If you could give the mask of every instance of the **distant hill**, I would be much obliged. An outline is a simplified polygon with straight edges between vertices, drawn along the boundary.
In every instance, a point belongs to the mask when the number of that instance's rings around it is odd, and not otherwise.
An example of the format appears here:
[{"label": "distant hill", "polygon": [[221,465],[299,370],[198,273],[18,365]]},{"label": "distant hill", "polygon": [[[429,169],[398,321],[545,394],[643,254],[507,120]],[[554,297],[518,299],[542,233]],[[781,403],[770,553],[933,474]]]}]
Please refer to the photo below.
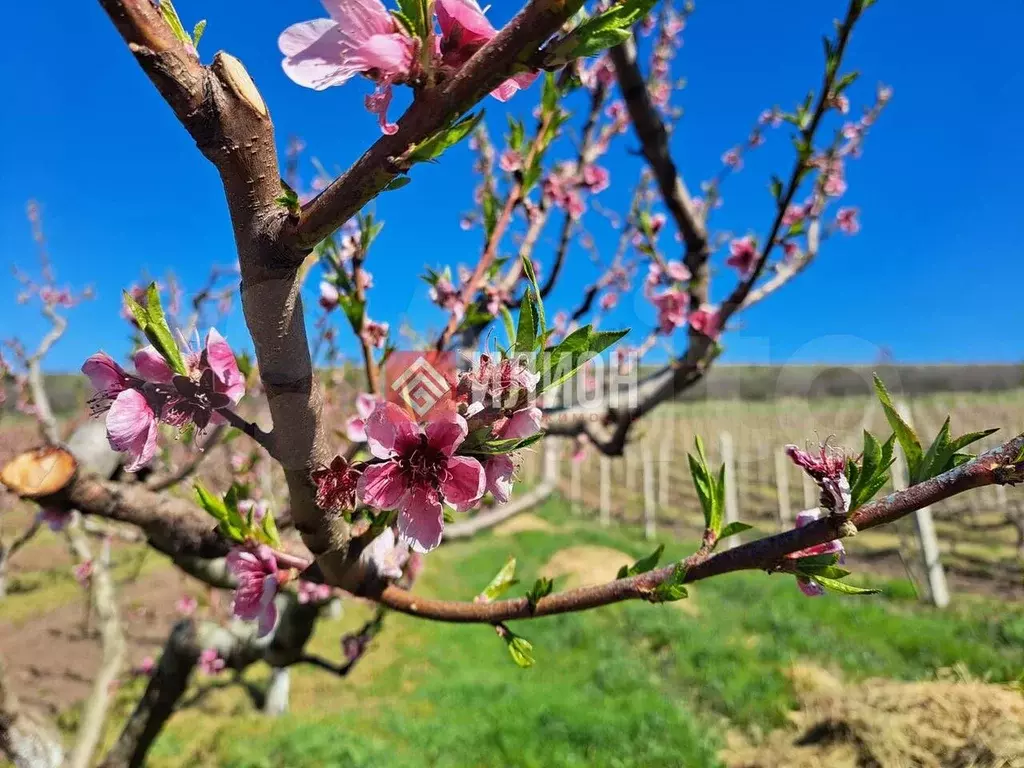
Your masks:
[{"label": "distant hill", "polygon": [[[1024,364],[958,365],[954,364],[918,365],[887,364],[855,366],[797,365],[784,366],[719,364],[700,382],[677,397],[681,401],[708,399],[768,400],[783,397],[816,399],[825,397],[867,395],[871,393],[871,374],[876,371],[894,392],[909,396],[940,392],[993,392],[1024,388]],[[46,384],[55,411],[60,415],[80,412],[91,393],[87,380],[79,374],[47,374]],[[346,376],[358,390],[361,378],[352,370]],[[0,410],[13,408],[13,392],[8,384],[8,400]],[[654,372],[658,366],[644,366],[642,373]]]}]

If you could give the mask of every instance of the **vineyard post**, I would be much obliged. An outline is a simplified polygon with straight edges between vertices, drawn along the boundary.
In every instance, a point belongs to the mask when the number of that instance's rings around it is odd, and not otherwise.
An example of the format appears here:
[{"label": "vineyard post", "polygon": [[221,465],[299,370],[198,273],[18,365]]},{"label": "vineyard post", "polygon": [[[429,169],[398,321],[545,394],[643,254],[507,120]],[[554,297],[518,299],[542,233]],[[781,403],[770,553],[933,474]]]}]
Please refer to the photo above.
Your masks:
[{"label": "vineyard post", "polygon": [[645,438],[642,442],[642,465],[644,508],[644,531],[646,540],[653,540],[656,535],[656,525],[655,472],[652,452],[649,439]]},{"label": "vineyard post", "polygon": [[671,469],[673,442],[675,431],[674,417],[670,416],[659,443],[658,470],[658,505],[664,510],[668,510],[670,506]]},{"label": "vineyard post", "polygon": [[792,527],[792,511],[790,498],[789,477],[788,471],[789,463],[783,448],[779,447],[774,452],[776,488],[778,500],[778,509],[780,530],[785,530]]},{"label": "vineyard post", "polygon": [[[931,507],[923,507],[912,514],[919,541],[923,563],[927,578],[929,595],[935,607],[944,608],[951,602],[944,570],[941,561],[940,551],[932,514]],[[907,487],[909,472],[905,457],[900,449],[897,453],[897,463],[892,474],[893,484],[897,491]],[[913,424],[909,404],[901,401],[896,407],[907,424]]]}]

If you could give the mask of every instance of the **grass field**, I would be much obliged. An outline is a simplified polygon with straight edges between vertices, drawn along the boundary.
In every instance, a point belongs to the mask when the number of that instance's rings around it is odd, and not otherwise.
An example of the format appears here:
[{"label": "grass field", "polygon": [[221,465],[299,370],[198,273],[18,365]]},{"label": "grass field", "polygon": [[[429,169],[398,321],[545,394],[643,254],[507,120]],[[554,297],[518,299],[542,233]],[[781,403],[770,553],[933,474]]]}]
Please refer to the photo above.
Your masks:
[{"label": "grass field", "polygon": [[[668,605],[626,604],[586,613],[513,624],[514,629],[534,643],[536,666],[518,669],[490,627],[442,625],[393,614],[366,658],[346,680],[313,669],[296,668],[292,683],[292,714],[272,721],[254,712],[244,689],[219,678],[196,681],[199,701],[177,714],[152,751],[152,766],[440,766],[618,766],[715,765],[726,741],[737,734],[752,740],[783,726],[798,701],[790,671],[799,666],[822,668],[851,683],[873,677],[928,681],[955,664],[959,674],[996,682],[1015,681],[1024,671],[1024,610],[979,598],[967,598],[941,614],[907,599],[906,584],[882,581],[883,596],[805,599],[789,578],[746,572],[695,585],[688,600]],[[466,543],[447,545],[430,555],[417,591],[467,600],[480,591],[510,553],[519,559],[519,573],[528,584],[540,573],[570,572],[555,582],[557,587],[612,575],[620,563],[652,549],[635,532],[622,529],[601,530],[574,521],[562,499],[553,499],[512,533],[499,531]],[[366,607],[349,602],[343,619],[322,622],[310,648],[337,660],[339,635],[366,615]],[[690,551],[685,542],[666,539],[668,556],[679,557]],[[136,680],[120,696],[124,712],[142,684]],[[268,676],[264,667],[251,671],[247,681],[259,684]]]}]

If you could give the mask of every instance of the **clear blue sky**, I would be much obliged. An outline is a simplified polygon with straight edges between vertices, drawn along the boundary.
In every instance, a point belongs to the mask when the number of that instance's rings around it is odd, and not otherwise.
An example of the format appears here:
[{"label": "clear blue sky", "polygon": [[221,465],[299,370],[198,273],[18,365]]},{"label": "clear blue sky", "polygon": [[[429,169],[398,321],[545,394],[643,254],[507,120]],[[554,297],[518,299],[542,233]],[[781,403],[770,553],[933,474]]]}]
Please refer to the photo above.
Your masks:
[{"label": "clear blue sky", "polygon": [[[847,64],[863,74],[850,93],[856,105],[868,99],[877,81],[893,84],[895,99],[868,140],[866,155],[850,165],[847,202],[862,208],[863,233],[854,239],[833,239],[808,274],[742,318],[743,329],[727,339],[727,362],[870,361],[886,346],[900,362],[1024,360],[1022,287],[1024,145],[1019,138],[1024,119],[1024,66],[1012,40],[1024,23],[1024,4],[1010,0],[968,5],[945,0],[929,3],[880,0],[857,28]],[[23,208],[30,197],[42,202],[51,254],[63,281],[96,286],[99,298],[73,311],[71,327],[48,361],[51,369],[72,369],[99,346],[115,354],[127,352],[125,326],[118,316],[119,293],[145,270],[157,276],[172,267],[194,287],[210,265],[234,260],[231,232],[218,178],[141,72],[96,2],[11,4],[6,10],[9,38],[0,51],[6,89],[1,145],[0,232],[6,264],[33,265],[34,252]],[[839,0],[754,1],[699,0],[676,69],[690,84],[676,99],[687,111],[673,142],[678,163],[692,185],[716,172],[722,150],[743,139],[758,111],[774,102],[789,107],[820,80],[821,36],[846,5]],[[282,74],[276,36],[290,23],[324,15],[315,1],[178,0],[178,9],[187,24],[205,16],[210,22],[200,49],[206,61],[222,47],[244,61],[271,107],[280,142],[298,133],[328,168],[344,168],[378,135],[374,119],[361,108],[369,84],[359,82],[317,93],[296,86]],[[473,262],[480,250],[480,231],[461,232],[458,215],[471,204],[470,154],[462,147],[447,154],[439,165],[415,168],[412,185],[379,199],[375,211],[388,223],[368,266],[377,276],[370,315],[396,326],[402,317],[421,329],[438,326],[442,317],[427,304],[417,276],[426,264]],[[785,135],[779,134],[726,186],[719,227],[764,233],[771,215],[767,176],[787,172],[791,154]],[[19,335],[32,345],[43,328],[35,312],[8,302],[17,289],[6,268],[0,275],[0,336]],[[603,193],[604,204],[620,202],[639,169],[639,160],[620,150],[606,162],[620,188]],[[568,304],[595,272],[576,252],[550,308]],[[606,324],[649,327],[653,317],[645,307],[627,300]],[[508,108],[527,118],[538,94],[513,98]],[[237,316],[222,330],[240,347],[248,340]],[[513,0],[498,0],[490,14],[499,23],[513,12]],[[503,107],[489,99],[489,121],[498,130],[504,121]],[[609,230],[595,226],[601,244],[613,248]]]}]

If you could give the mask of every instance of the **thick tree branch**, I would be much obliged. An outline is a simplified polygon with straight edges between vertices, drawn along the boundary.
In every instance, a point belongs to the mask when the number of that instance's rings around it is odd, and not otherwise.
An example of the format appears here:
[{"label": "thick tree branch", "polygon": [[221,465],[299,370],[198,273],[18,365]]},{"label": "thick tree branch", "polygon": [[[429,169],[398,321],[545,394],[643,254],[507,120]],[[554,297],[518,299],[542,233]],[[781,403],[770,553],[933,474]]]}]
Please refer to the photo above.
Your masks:
[{"label": "thick tree branch", "polygon": [[[515,619],[524,619],[588,609],[632,599],[652,599],[655,588],[674,574],[676,563],[646,573],[600,585],[582,587],[541,598],[533,608],[525,597],[486,603],[458,602],[422,598],[392,585],[386,588],[377,599],[390,608],[407,614],[440,621],[464,623],[492,623]],[[1024,438],[1023,434],[960,467],[864,506],[849,518],[859,531],[893,522],[915,511],[971,489],[994,484],[1011,484],[1024,481]],[[829,516],[803,527],[747,543],[707,558],[700,552],[683,562],[687,569],[685,581],[689,583],[730,572],[753,569],[775,571],[782,566],[785,555],[842,537],[844,517]]]},{"label": "thick tree branch", "polygon": [[0,755],[10,761],[15,768],[58,768],[64,764],[65,752],[58,733],[52,725],[36,713],[27,711],[21,704],[6,679],[2,663],[0,663]]}]

